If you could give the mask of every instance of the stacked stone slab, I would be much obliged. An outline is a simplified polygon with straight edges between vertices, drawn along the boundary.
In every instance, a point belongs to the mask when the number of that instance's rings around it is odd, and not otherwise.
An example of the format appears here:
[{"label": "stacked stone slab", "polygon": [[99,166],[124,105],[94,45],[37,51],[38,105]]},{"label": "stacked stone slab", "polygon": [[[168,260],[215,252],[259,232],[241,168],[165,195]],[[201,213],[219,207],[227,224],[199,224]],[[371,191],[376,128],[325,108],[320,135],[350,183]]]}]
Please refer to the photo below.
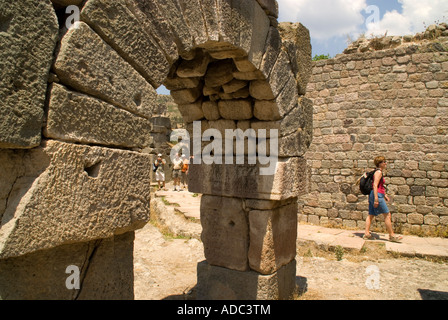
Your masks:
[{"label": "stacked stone slab", "polygon": [[[201,214],[204,230],[203,238],[207,261],[198,264],[198,297],[205,299],[288,299],[295,288],[295,247],[297,216],[297,197],[305,192],[305,152],[312,141],[312,102],[303,97],[301,89],[309,77],[310,43],[306,39],[307,30],[301,25],[290,26],[282,38],[277,27],[278,5],[273,0],[172,0],[64,1],[26,0],[1,3],[0,44],[8,50],[2,52],[2,65],[0,151],[0,299],[93,299],[133,298],[132,255],[134,232],[149,220],[151,157],[142,151],[150,147],[159,131],[156,88],[163,83],[170,89],[187,123],[200,120],[203,129],[278,129],[280,145],[274,175],[260,176],[261,165],[194,165],[191,169],[190,191],[204,193]],[[81,20],[66,30],[64,5],[79,5]],[[66,287],[67,266],[79,268],[80,289]]]},{"label": "stacked stone slab", "polygon": [[[393,39],[389,37],[358,41],[350,47],[347,54],[338,55],[337,58],[315,62],[307,95],[314,103],[314,136],[313,145],[307,154],[308,164],[311,168],[311,192],[303,202],[303,220],[317,224],[341,225],[353,228],[363,228],[368,211],[367,197],[360,194],[356,182],[363,172],[374,168],[373,159],[381,154],[389,160],[385,178],[392,201],[389,205],[397,232],[409,232],[421,235],[446,235],[448,223],[448,160],[447,156],[448,110],[448,47],[445,24],[427,29],[425,40],[420,35],[400,37]],[[381,231],[386,231],[383,222],[379,221],[376,227]]]}]

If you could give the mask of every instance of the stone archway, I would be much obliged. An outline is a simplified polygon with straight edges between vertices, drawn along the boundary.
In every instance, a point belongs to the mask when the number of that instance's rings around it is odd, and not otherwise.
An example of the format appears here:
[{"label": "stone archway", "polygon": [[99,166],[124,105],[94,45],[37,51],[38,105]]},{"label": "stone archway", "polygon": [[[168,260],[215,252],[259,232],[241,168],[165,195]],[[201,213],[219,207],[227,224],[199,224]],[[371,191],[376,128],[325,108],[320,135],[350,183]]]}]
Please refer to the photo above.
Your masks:
[{"label": "stone archway", "polygon": [[[207,261],[198,265],[199,299],[288,299],[295,288],[295,251],[297,216],[297,196],[305,192],[306,165],[303,156],[312,140],[312,104],[303,96],[312,65],[308,31],[302,25],[276,25],[276,1],[186,0],[153,1],[125,0],[116,1],[90,0],[85,2],[81,12],[81,20],[63,35],[58,45],[47,94],[48,108],[43,132],[45,143],[33,153],[36,158],[46,158],[41,168],[33,168],[31,180],[17,206],[9,208],[9,223],[1,226],[0,258],[5,259],[17,257],[74,243],[84,243],[128,233],[142,226],[148,218],[149,210],[148,193],[139,194],[138,189],[147,179],[143,177],[149,170],[144,156],[131,151],[148,145],[150,122],[156,108],[156,89],[163,83],[169,88],[187,124],[200,120],[203,129],[278,129],[278,160],[272,175],[260,175],[261,164],[214,165],[194,165],[189,186],[192,191],[204,194],[201,206],[202,235]],[[119,170],[117,183],[141,182],[128,190],[117,190],[106,181],[114,181],[114,170]],[[50,191],[63,195],[71,205],[55,209]],[[96,198],[115,193],[109,204]],[[129,178],[121,174],[130,170]],[[62,222],[63,228],[53,227]]]}]

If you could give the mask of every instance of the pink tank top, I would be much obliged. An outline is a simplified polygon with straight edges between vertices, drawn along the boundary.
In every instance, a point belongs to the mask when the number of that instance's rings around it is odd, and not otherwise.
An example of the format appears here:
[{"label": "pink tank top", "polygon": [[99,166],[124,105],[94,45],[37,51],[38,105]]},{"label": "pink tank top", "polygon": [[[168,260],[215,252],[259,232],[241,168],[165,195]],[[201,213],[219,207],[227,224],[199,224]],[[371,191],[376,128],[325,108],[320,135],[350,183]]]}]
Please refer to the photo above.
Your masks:
[{"label": "pink tank top", "polygon": [[379,184],[378,185],[378,193],[384,194],[386,193],[385,186],[385,181],[383,176],[380,180]]}]

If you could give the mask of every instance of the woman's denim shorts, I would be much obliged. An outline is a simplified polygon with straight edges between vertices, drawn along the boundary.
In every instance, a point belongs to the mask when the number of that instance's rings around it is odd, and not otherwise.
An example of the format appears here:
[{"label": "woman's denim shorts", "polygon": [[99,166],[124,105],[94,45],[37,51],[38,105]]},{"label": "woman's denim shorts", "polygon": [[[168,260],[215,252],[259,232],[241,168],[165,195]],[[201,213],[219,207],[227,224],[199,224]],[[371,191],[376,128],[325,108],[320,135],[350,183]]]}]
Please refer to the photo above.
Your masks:
[{"label": "woman's denim shorts", "polygon": [[381,193],[378,193],[379,206],[376,208],[374,208],[374,191],[372,190],[369,196],[369,215],[376,216],[380,215],[381,214],[387,214],[390,212],[386,203],[385,199],[385,195]]}]

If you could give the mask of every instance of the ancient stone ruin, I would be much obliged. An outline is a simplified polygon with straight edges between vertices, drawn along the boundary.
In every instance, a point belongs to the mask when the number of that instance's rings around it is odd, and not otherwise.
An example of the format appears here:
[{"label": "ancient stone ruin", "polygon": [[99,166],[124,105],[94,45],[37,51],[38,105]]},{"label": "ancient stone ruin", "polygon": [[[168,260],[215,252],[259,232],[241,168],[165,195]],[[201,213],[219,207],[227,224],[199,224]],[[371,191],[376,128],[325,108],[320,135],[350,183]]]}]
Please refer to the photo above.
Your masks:
[{"label": "ancient stone ruin", "polygon": [[[186,122],[200,121],[203,129],[279,129],[278,162],[272,175],[259,175],[262,164],[214,165],[193,165],[190,191],[204,194],[201,205],[202,238],[207,261],[198,264],[198,299],[289,299],[295,288],[296,263],[297,198],[306,192],[306,162],[304,156],[312,140],[312,102],[304,96],[311,71],[311,50],[309,32],[300,24],[277,25],[278,8],[275,0],[121,0],[117,1],[95,0],[25,0],[0,2],[1,85],[0,132],[0,299],[133,299],[133,232],[149,221],[151,157],[141,151],[152,143],[155,122],[150,119],[157,116],[156,89],[164,83],[178,104]],[[67,25],[72,16],[66,13],[67,5],[76,5],[80,10],[80,21]]]},{"label": "ancient stone ruin", "polygon": [[[389,161],[385,180],[393,200],[390,207],[396,232],[406,232],[422,235],[446,235],[448,230],[448,37],[447,23],[428,27],[426,31],[415,36],[363,38],[356,41],[342,54],[332,59],[313,62],[313,70],[306,96],[314,102],[314,142],[306,156],[310,169],[310,193],[300,200],[301,220],[317,224],[363,229],[368,211],[368,199],[359,192],[356,182],[365,170],[374,169],[373,158],[383,154]],[[378,221],[377,229],[385,230],[382,220]]]}]

